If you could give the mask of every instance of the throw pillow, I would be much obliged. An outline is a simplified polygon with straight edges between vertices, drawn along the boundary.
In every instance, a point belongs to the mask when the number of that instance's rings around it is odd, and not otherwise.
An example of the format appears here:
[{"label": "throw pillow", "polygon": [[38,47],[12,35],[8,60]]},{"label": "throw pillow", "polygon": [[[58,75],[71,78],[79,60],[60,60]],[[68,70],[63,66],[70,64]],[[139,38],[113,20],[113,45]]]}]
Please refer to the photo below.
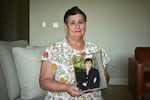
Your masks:
[{"label": "throw pillow", "polygon": [[19,40],[17,41],[0,41],[0,64],[2,68],[2,72],[3,71],[6,84],[7,92],[8,92],[8,96],[9,100],[13,100],[17,97],[18,97],[20,92],[19,89],[20,89],[19,86],[18,77],[17,79],[16,71],[13,58],[12,53],[12,47],[24,47],[29,44],[28,43],[26,40]]},{"label": "throw pillow", "polygon": [[45,47],[35,47],[31,48],[33,47],[28,48],[14,47],[12,51],[13,51],[13,54],[16,67],[18,77],[21,89],[21,99],[32,99],[46,94],[45,93],[40,87],[39,84],[39,76],[41,63],[39,61],[41,58],[43,51],[44,53]]}]

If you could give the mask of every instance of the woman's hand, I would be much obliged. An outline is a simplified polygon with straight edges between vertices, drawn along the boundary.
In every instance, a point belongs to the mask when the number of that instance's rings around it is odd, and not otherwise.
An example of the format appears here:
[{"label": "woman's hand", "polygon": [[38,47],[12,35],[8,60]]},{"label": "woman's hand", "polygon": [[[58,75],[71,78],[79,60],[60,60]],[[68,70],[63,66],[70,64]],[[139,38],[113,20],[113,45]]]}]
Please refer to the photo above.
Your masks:
[{"label": "woman's hand", "polygon": [[67,86],[66,89],[67,93],[74,97],[75,96],[79,96],[83,94],[83,92],[77,87],[73,85],[65,85]]},{"label": "woman's hand", "polygon": [[86,87],[87,86],[87,82],[83,82],[82,85]]},{"label": "woman's hand", "polygon": [[108,85],[110,78],[109,74],[107,68],[107,66],[104,70],[107,83]]}]

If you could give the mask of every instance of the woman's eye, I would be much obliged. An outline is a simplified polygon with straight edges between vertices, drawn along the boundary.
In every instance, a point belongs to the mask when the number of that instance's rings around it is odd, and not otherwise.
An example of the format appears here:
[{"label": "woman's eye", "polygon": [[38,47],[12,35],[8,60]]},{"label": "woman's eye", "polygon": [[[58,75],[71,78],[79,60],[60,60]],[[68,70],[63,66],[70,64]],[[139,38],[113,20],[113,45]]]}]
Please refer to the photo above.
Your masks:
[{"label": "woman's eye", "polygon": [[85,22],[79,22],[79,24],[83,24]]},{"label": "woman's eye", "polygon": [[71,22],[68,24],[73,25],[75,24],[75,22]]},{"label": "woman's eye", "polygon": [[74,25],[75,23],[76,22],[71,22],[71,25]]},{"label": "woman's eye", "polygon": [[69,22],[70,25],[82,24],[84,24],[84,21],[78,21],[80,22],[75,23],[77,22]]}]

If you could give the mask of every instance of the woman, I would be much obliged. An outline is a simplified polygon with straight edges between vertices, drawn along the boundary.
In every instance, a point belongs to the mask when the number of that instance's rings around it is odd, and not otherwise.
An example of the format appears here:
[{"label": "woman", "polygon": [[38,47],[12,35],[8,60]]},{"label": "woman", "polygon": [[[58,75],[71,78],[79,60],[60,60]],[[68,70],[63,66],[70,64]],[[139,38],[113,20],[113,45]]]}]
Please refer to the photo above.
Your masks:
[{"label": "woman", "polygon": [[[98,52],[99,51],[98,47],[94,44],[93,43],[85,42],[83,38],[85,34],[86,28],[86,16],[84,12],[82,11],[77,7],[73,7],[66,12],[64,18],[64,24],[66,31],[67,34],[65,39],[59,42],[54,43],[47,47],[43,55],[42,60],[40,76],[40,80],[39,78],[41,88],[47,90],[48,92],[47,97],[46,95],[45,100],[82,100],[83,98],[87,100],[101,100],[101,95],[100,91],[96,91],[92,93],[83,93],[78,87],[73,84],[75,84],[74,69],[72,62],[72,57],[75,55],[82,55],[88,53]],[[107,70],[108,69],[105,69],[106,73],[106,77],[110,78],[109,77]]]}]

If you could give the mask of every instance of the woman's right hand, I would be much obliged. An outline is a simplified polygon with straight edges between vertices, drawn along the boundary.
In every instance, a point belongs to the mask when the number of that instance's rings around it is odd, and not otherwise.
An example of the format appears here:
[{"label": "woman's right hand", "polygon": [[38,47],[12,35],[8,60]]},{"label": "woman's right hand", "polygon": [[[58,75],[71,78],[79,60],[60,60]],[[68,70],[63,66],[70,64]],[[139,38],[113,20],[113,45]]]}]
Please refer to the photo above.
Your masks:
[{"label": "woman's right hand", "polygon": [[67,90],[67,93],[74,97],[77,96],[79,96],[83,94],[83,92],[77,87],[73,85],[67,85],[66,92]]}]

